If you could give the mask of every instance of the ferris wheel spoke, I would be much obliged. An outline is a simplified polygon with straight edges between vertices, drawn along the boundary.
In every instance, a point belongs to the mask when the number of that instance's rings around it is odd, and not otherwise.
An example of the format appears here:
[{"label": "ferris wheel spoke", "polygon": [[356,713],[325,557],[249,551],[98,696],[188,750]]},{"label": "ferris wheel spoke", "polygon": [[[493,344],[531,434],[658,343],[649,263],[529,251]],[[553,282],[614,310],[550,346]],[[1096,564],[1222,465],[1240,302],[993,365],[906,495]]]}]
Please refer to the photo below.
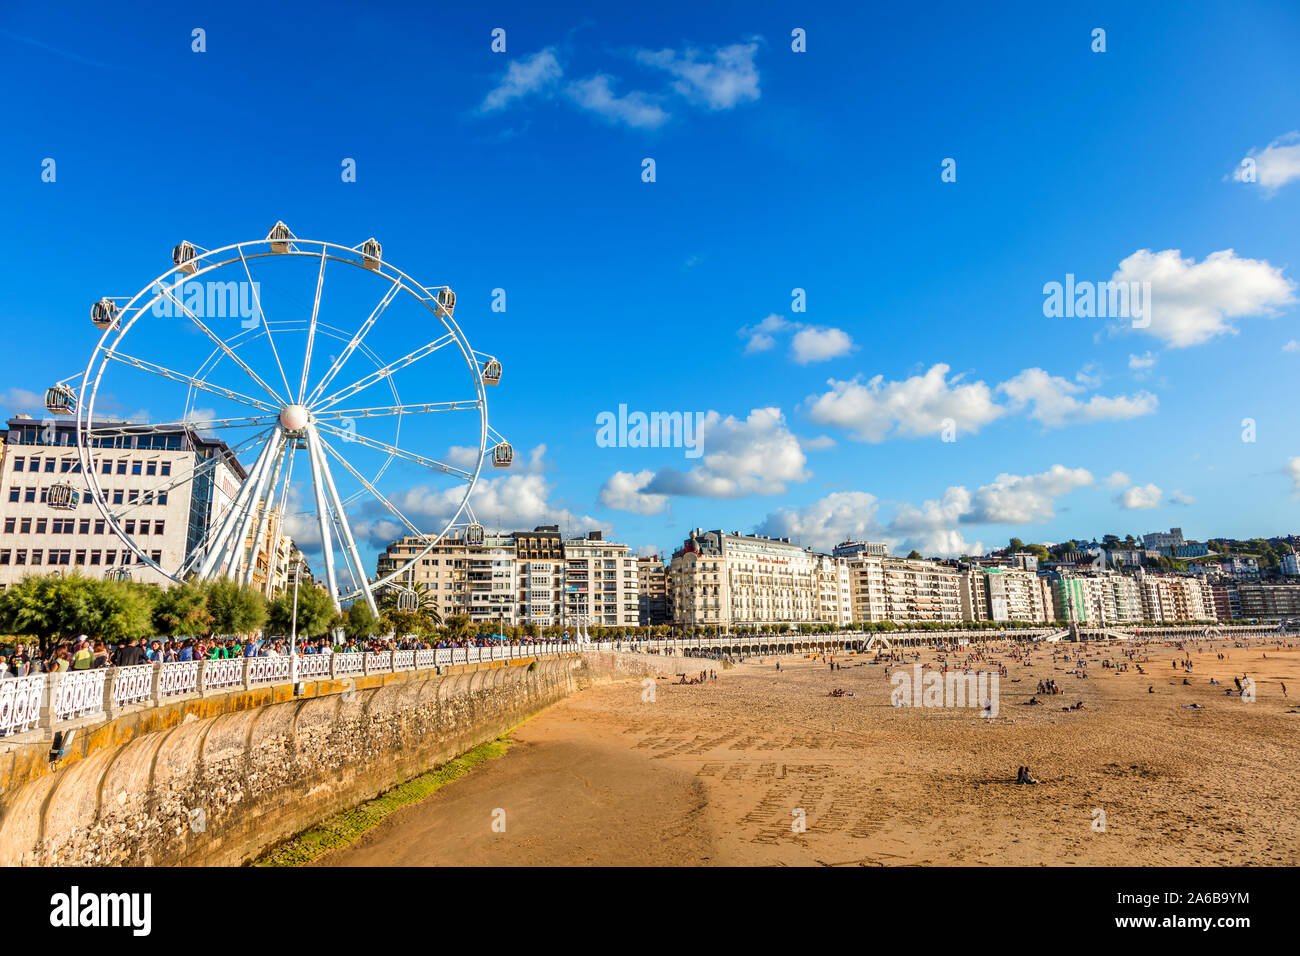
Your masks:
[{"label": "ferris wheel spoke", "polygon": [[[257,560],[261,553],[264,532],[268,530],[267,525],[269,520],[271,508],[285,460],[289,453],[289,440],[280,441],[272,476],[265,485],[263,492],[256,502],[257,507],[256,524],[253,535],[252,544],[246,565],[243,569],[243,586],[251,585],[252,577],[256,570]],[[276,550],[277,541],[273,546],[268,541],[268,579],[270,571],[270,557]],[[244,544],[240,540],[238,549],[236,553],[242,557]]]},{"label": "ferris wheel spoke", "polygon": [[89,425],[85,430],[89,436],[158,434],[172,433],[179,429],[191,429],[197,431],[213,431],[225,428],[267,426],[275,424],[278,420],[278,415],[259,416],[218,419],[185,419],[178,421],[158,423],[125,423],[102,426]]},{"label": "ferris wheel spoke", "polygon": [[228,357],[254,382],[271,396],[278,403],[284,401],[222,338],[218,336],[191,310],[173,293],[171,287],[164,287],[163,291],[220,350]]},{"label": "ferris wheel spoke", "polygon": [[320,437],[321,446],[342,465],[352,476],[356,480],[400,522],[417,537],[426,537],[424,533],[412,522],[386,497],[367,479],[359,472],[324,438]]},{"label": "ferris wheel spoke", "polygon": [[219,395],[233,401],[278,414],[279,408],[262,401],[220,386],[216,386],[196,377],[184,374],[114,349],[109,349],[104,352],[106,357],[146,372],[150,372],[168,379],[189,385],[200,390]]},{"label": "ferris wheel spoke", "polygon": [[444,473],[466,481],[473,481],[474,475],[469,472],[430,458],[406,451],[396,446],[367,437],[355,432],[338,428],[326,422],[316,421],[316,426],[340,437],[347,442],[360,444]]},{"label": "ferris wheel spoke", "polygon": [[[197,567],[199,576],[206,579],[211,576],[217,568],[223,567],[230,548],[230,540],[238,525],[243,523],[243,519],[250,500],[257,488],[283,440],[283,430],[277,426],[262,448],[254,465],[241,485],[239,490],[219,522],[205,553]],[[204,536],[205,540],[211,530],[211,525]]]},{"label": "ferris wheel spoke", "polygon": [[284,521],[289,490],[292,482],[295,457],[293,453],[297,449],[296,439],[290,438],[286,443],[285,455],[287,462],[284,481],[280,490],[280,502],[276,514],[278,534],[276,539],[277,547],[271,550],[269,556],[267,577],[264,588],[266,595],[270,596],[272,589],[272,584],[278,571],[279,560],[279,535],[284,535]]},{"label": "ferris wheel spoke", "polygon": [[449,344],[455,341],[454,332],[428,343],[333,394],[323,399],[318,399],[313,405],[313,409],[328,409],[341,400],[391,376],[394,372],[406,367]]},{"label": "ferris wheel spoke", "polygon": [[262,327],[265,331],[268,343],[274,356],[285,387],[285,398],[292,396],[293,392],[288,380],[276,346],[272,332],[260,300],[259,284],[252,280],[250,268],[241,246],[239,250],[240,257],[258,312]]},{"label": "ferris wheel spoke", "polygon": [[363,340],[375,323],[402,288],[401,282],[394,282],[324,375],[306,399],[308,405],[317,400]]},{"label": "ferris wheel spoke", "polygon": [[309,429],[307,440],[308,459],[311,471],[313,493],[322,549],[322,554],[328,592],[336,610],[340,610],[340,606],[334,560],[334,547],[329,508],[324,487],[323,456],[318,455],[319,448]]},{"label": "ferris wheel spoke", "polygon": [[410,414],[419,414],[480,408],[480,402],[475,399],[422,404],[408,404],[339,410],[333,409],[318,413],[313,412],[313,419],[317,421],[336,421],[351,418],[366,418]]},{"label": "ferris wheel spoke", "polygon": [[309,450],[317,464],[324,486],[323,490],[328,499],[327,507],[332,508],[335,522],[345,557],[353,573],[354,586],[362,593],[372,613],[377,617],[378,611],[358,549],[323,450],[320,437],[314,427],[309,426],[306,431]]},{"label": "ferris wheel spoke", "polygon": [[300,386],[297,399],[298,403],[302,404],[306,390],[318,321],[325,268],[328,260],[327,249],[322,247],[321,258],[307,340]]}]

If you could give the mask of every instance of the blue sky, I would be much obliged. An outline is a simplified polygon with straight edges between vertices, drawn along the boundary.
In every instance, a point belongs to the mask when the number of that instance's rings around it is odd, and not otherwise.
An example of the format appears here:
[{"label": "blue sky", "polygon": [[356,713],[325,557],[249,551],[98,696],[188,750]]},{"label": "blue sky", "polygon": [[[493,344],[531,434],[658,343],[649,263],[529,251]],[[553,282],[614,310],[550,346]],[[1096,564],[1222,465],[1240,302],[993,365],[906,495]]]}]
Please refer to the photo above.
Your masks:
[{"label": "blue sky", "polygon": [[[1298,276],[1300,265],[1300,10],[1293,3],[1000,5],[991,13],[945,3],[909,10],[790,4],[523,5],[431,10],[427,4],[231,4],[150,11],[85,4],[0,11],[0,75],[5,89],[0,313],[7,333],[3,411],[30,411],[25,395],[81,370],[96,340],[86,310],[100,295],[131,295],[170,266],[169,250],[184,237],[209,248],[260,237],[280,218],[299,235],[352,245],[374,234],[392,263],[426,284],[451,284],[468,341],[504,362],[504,382],[490,393],[492,422],[517,448],[517,467],[481,482],[475,508],[484,525],[604,528],[631,544],[671,550],[694,525],[787,534],[818,548],[858,536],[938,555],[999,546],[1013,535],[1036,541],[1182,527],[1190,538],[1295,532],[1300,466]],[[1044,286],[1066,278],[1151,281],[1151,324],[1044,316]],[[673,448],[600,448],[595,417],[622,404],[634,410],[707,413],[702,459]],[[387,476],[419,524],[435,525],[446,504],[433,487],[399,469]],[[469,439],[453,425],[419,434],[420,453],[441,456]],[[169,396],[130,396],[156,421],[180,417]],[[364,508],[356,516],[370,551],[392,528]],[[393,356],[420,343],[394,333],[375,346]],[[455,399],[429,377],[427,401]],[[192,28],[205,29],[207,52],[191,51]],[[341,181],[343,159],[356,159],[357,182]],[[491,51],[493,28],[506,30],[506,52]],[[41,182],[44,158],[56,160],[56,182]],[[944,159],[956,160],[956,182],[940,180]],[[791,50],[793,29],[806,31],[806,53]],[[506,311],[492,312],[492,290],[505,289]],[[793,311],[792,289],[805,290],[806,312]],[[1092,52],[1094,28],[1105,29],[1105,52]],[[643,159],[655,160],[655,182],[642,181]],[[1254,160],[1255,182],[1241,181],[1244,158]]]}]

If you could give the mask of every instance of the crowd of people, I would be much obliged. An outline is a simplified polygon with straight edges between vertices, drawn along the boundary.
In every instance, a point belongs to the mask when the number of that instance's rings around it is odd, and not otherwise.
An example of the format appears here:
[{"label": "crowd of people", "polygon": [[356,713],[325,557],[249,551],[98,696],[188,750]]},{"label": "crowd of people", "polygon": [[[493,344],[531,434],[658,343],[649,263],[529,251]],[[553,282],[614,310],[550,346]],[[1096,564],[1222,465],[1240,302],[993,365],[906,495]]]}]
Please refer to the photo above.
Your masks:
[{"label": "crowd of people", "polygon": [[[23,677],[41,673],[50,673],[144,664],[243,658],[288,656],[291,652],[289,639],[251,636],[203,637],[172,639],[133,639],[106,643],[82,634],[76,638],[57,642],[47,653],[42,653],[37,642],[18,643],[8,648],[0,647],[0,679]],[[428,641],[412,637],[396,639],[375,637],[336,644],[329,637],[299,638],[295,652],[302,656],[343,652],[385,652],[393,650],[414,650],[486,647],[510,643],[529,645],[544,643],[566,643],[572,640],[549,641],[527,637],[511,640],[499,635]]]}]

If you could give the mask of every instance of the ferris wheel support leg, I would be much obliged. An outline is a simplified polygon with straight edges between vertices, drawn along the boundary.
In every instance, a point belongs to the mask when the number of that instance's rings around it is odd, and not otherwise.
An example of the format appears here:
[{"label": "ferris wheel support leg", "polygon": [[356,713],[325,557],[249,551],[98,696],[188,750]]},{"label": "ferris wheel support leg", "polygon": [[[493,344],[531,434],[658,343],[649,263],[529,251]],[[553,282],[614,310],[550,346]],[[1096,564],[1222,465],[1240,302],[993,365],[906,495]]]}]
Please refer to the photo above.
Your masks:
[{"label": "ferris wheel support leg", "polygon": [[234,535],[226,540],[225,551],[217,567],[226,569],[231,577],[238,578],[243,568],[245,556],[245,546],[255,518],[255,510],[264,497],[266,487],[282,453],[284,438],[283,434],[278,428],[275,437],[268,446],[273,448],[271,456],[259,462],[260,469],[257,475],[249,480],[253,487],[236,524]]},{"label": "ferris wheel support leg", "polygon": [[253,467],[248,479],[241,486],[230,506],[222,517],[214,537],[208,546],[207,552],[198,567],[197,573],[198,579],[205,580],[213,576],[214,571],[222,564],[226,554],[229,537],[248,498],[252,493],[255,480],[274,453],[279,440],[278,432],[274,437],[268,439]]},{"label": "ferris wheel support leg", "polygon": [[336,611],[341,611],[335,572],[332,536],[329,529],[329,516],[322,481],[322,469],[318,457],[319,447],[314,427],[309,426],[307,431],[308,459],[310,464],[316,509],[321,539],[327,586],[331,600]]},{"label": "ferris wheel support leg", "polygon": [[346,556],[356,574],[356,582],[371,612],[377,617],[379,612],[365,572],[364,567],[329,468],[321,441],[315,430],[311,429],[308,433],[308,443],[314,446],[314,453],[319,463],[319,467],[324,480],[324,489],[334,510]]},{"label": "ferris wheel support leg", "polygon": [[[259,508],[252,546],[247,563],[243,570],[242,582],[246,587],[252,584],[252,577],[256,569],[257,561],[262,549],[263,536],[268,527],[269,515],[287,452],[288,442],[284,441],[280,445],[271,478],[256,501]],[[272,561],[276,548],[268,546],[267,582],[271,581]]]}]

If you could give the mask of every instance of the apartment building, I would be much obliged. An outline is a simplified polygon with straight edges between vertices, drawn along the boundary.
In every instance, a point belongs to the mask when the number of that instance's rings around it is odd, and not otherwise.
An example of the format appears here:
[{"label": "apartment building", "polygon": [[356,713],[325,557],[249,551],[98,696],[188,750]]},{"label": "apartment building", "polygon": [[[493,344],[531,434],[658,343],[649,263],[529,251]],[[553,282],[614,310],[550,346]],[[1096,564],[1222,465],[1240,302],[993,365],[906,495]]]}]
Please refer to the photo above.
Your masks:
[{"label": "apartment building", "polygon": [[671,615],[667,592],[667,570],[661,558],[656,555],[637,558],[639,622],[643,626],[654,626],[671,623]]},{"label": "apartment building", "polygon": [[1288,620],[1300,618],[1300,583],[1280,583],[1272,584],[1237,582],[1220,582],[1211,585],[1213,600],[1219,620]]},{"label": "apartment building", "polygon": [[[7,421],[0,474],[0,585],[6,587],[29,573],[74,572],[101,577],[110,569],[124,569],[133,579],[165,585],[171,580],[142,562],[115,534],[89,496],[76,441],[76,422],[60,419],[40,421],[21,415]],[[152,560],[172,571],[203,541],[208,528],[223,517],[246,473],[224,442],[207,438],[184,428],[165,429],[121,424],[122,431],[96,439],[91,462],[108,503],[123,530]],[[278,522],[274,531],[277,555],[280,551]]]},{"label": "apartment building", "polygon": [[1110,625],[1143,622],[1144,615],[1141,591],[1134,578],[1111,571],[1072,572],[1065,570],[1053,572],[1050,576],[1055,613],[1058,620],[1101,627]]},{"label": "apartment building", "polygon": [[1050,584],[1035,572],[1018,567],[972,566],[964,569],[959,590],[963,620],[978,621],[1019,621],[1043,623],[1055,620]]},{"label": "apartment building", "polygon": [[845,541],[835,546],[832,550],[832,556],[836,558],[849,559],[865,556],[887,557],[889,553],[888,546],[883,543]]},{"label": "apartment building", "polygon": [[536,526],[532,532],[513,531],[518,593],[518,615],[520,623],[544,627],[560,625],[563,613],[562,605],[564,593],[564,549],[562,536],[557,525]]},{"label": "apartment building", "polygon": [[1204,577],[1192,575],[1155,575],[1140,571],[1133,577],[1140,590],[1142,605],[1142,620],[1154,622],[1168,622],[1216,620],[1215,602],[1212,588]]},{"label": "apartment building", "polygon": [[851,617],[851,587],[846,569],[831,556],[819,554],[791,543],[788,539],[696,528],[672,557],[668,575],[673,601],[674,623],[685,625],[755,626],[793,623],[846,623]]},{"label": "apartment building", "polygon": [[[423,584],[435,601],[440,617],[445,621],[456,615],[470,615],[470,608],[468,578],[471,546],[462,538],[448,538],[440,541],[397,578],[394,583],[410,588]],[[407,536],[390,543],[377,559],[377,577],[384,577],[406,564],[423,551],[429,542],[425,537]]]},{"label": "apartment building", "polygon": [[564,615],[566,623],[585,621],[589,626],[634,627],[639,624],[640,608],[639,604],[637,560],[627,545],[604,540],[602,531],[591,531],[584,537],[567,539],[564,543]]}]

